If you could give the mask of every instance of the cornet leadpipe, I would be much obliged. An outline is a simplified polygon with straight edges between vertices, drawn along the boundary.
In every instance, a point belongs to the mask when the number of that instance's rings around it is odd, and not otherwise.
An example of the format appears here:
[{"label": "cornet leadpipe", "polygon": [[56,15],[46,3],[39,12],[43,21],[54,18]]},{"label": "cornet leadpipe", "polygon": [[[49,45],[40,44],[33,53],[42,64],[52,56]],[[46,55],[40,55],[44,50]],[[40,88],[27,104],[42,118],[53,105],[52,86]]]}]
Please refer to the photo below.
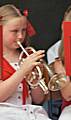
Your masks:
[{"label": "cornet leadpipe", "polygon": [[21,41],[17,41],[18,44],[21,48],[24,53],[28,56],[29,56],[29,55],[24,48],[20,42]]}]

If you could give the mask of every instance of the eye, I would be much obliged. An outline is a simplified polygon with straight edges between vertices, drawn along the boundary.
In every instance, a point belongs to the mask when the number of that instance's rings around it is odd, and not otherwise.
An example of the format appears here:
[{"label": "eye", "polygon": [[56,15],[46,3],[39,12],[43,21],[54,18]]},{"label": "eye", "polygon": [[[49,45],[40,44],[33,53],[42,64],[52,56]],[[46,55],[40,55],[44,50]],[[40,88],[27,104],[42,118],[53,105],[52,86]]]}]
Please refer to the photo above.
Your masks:
[{"label": "eye", "polygon": [[26,28],[24,28],[23,27],[22,32],[26,32]]},{"label": "eye", "polygon": [[19,31],[16,29],[12,30],[9,31],[16,33]]}]

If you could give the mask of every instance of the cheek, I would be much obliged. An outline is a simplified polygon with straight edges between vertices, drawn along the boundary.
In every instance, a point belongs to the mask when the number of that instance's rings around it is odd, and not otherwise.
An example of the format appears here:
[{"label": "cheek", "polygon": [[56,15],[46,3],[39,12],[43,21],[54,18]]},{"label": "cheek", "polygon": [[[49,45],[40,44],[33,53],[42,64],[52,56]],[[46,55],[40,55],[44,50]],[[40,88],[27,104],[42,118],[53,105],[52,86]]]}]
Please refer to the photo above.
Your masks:
[{"label": "cheek", "polygon": [[7,34],[7,40],[11,42],[10,43],[14,42],[16,39],[16,37],[12,34]]},{"label": "cheek", "polygon": [[11,34],[9,34],[8,37],[8,39],[10,42],[15,41],[16,38]]},{"label": "cheek", "polygon": [[11,35],[7,34],[4,36],[4,43],[7,45],[12,45],[14,41],[14,40]]},{"label": "cheek", "polygon": [[3,41],[4,43],[7,42],[8,38],[8,33],[4,31],[3,32]]},{"label": "cheek", "polygon": [[6,29],[3,29],[3,44],[6,45],[11,46],[15,40],[16,39],[14,35]]},{"label": "cheek", "polygon": [[3,40],[6,41],[8,40],[9,34],[9,32],[5,29],[7,28],[3,29]]}]

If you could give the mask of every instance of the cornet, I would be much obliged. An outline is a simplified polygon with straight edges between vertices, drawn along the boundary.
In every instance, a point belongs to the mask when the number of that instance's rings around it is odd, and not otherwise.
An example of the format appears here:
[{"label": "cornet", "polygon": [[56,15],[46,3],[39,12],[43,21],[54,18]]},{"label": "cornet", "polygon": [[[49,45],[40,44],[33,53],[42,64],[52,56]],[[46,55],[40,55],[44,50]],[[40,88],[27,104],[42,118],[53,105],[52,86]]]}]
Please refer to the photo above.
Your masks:
[{"label": "cornet", "polygon": [[[44,62],[42,63],[41,61],[41,64],[43,64],[45,68],[46,69],[48,74],[47,73],[47,77],[49,74],[50,80],[49,81],[45,81],[45,75],[43,78],[43,72],[42,72],[40,67],[38,66],[36,66],[28,76],[27,79],[28,79],[27,82],[30,86],[30,87],[34,89],[39,85],[41,87],[45,94],[47,94],[49,90],[53,91],[57,91],[63,88],[64,87],[65,87],[67,80],[66,81],[66,76],[63,74],[54,74],[53,72],[48,65]],[[17,40],[17,44],[21,47],[22,51],[19,58],[20,61],[24,61],[23,55],[25,52],[26,57],[33,53],[34,52],[36,51],[31,47],[29,47],[25,50],[21,43],[18,41]],[[30,53],[30,54],[27,52],[28,50]]]},{"label": "cornet", "polygon": [[48,72],[50,79],[48,83],[48,89],[51,91],[57,91],[63,89],[67,84],[67,78],[65,74],[61,73],[60,74],[58,73],[54,73],[50,68],[48,65],[44,64],[46,68],[48,71]]},{"label": "cornet", "polygon": [[[44,94],[47,94],[48,92],[48,88],[45,82],[45,77],[44,79],[43,74],[41,68],[38,66],[37,65],[27,77],[27,82],[30,86],[30,87],[34,89],[39,85],[42,89],[44,92]],[[27,47],[25,50],[24,48],[20,42],[21,41],[17,41],[17,43],[20,47],[22,50],[22,51],[19,57],[19,62],[20,60],[19,64],[20,64],[25,61],[23,60],[30,55],[31,54],[35,52],[37,52],[31,47]],[[24,57],[25,55],[25,58]]]}]

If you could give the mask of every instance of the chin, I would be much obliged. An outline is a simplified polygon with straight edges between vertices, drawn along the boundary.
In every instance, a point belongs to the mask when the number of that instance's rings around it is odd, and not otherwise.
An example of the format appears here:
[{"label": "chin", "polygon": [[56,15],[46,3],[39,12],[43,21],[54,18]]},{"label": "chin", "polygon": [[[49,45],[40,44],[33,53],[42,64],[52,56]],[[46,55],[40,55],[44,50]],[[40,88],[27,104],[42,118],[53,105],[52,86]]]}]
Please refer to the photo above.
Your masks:
[{"label": "chin", "polygon": [[15,43],[14,48],[18,49],[20,47],[18,46],[20,45],[16,44]]}]

